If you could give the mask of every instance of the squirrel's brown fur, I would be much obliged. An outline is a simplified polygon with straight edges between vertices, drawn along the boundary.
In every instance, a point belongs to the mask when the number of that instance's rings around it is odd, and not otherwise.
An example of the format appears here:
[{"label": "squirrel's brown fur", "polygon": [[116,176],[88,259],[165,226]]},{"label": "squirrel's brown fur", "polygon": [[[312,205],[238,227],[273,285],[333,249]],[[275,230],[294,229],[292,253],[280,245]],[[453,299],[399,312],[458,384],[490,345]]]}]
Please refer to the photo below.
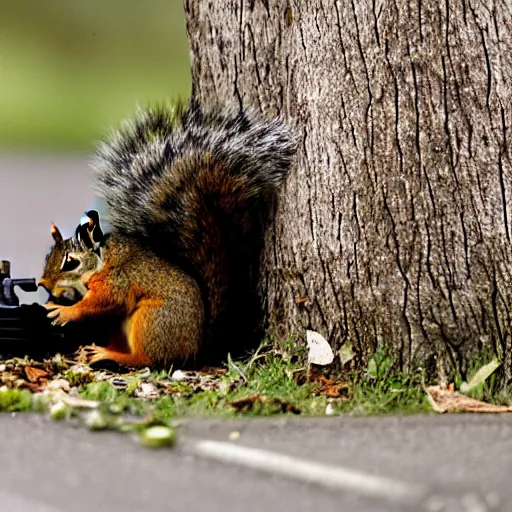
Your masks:
[{"label": "squirrel's brown fur", "polygon": [[88,347],[91,362],[109,359],[124,365],[166,365],[192,359],[207,347],[211,353],[221,356],[236,345],[243,345],[255,330],[257,302],[255,298],[257,270],[268,208],[288,170],[297,142],[280,122],[263,120],[251,113],[218,109],[205,110],[191,105],[187,110],[177,112],[167,109],[158,109],[145,112],[100,149],[97,162],[98,188],[108,205],[113,234],[106,237],[100,249],[88,247],[76,237],[64,241],[56,227],[53,231],[55,244],[48,258],[41,282],[49,291],[54,301],[65,299],[74,305],[47,304],[50,318],[58,325],[102,317],[110,319],[107,347]]}]

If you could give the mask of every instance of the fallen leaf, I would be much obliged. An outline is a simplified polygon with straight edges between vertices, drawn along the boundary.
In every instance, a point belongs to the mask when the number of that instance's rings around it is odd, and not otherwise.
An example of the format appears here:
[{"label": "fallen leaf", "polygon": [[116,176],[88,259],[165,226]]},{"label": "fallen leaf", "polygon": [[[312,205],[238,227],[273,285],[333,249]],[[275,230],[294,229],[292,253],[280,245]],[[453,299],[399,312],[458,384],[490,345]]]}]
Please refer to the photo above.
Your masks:
[{"label": "fallen leaf", "polygon": [[115,377],[110,380],[110,381],[113,386],[118,389],[124,390],[125,389],[129,386],[129,382],[125,379],[119,377]]},{"label": "fallen leaf", "polygon": [[134,394],[137,398],[149,399],[154,398],[158,398],[159,394],[155,386],[152,383],[142,382],[135,391]]},{"label": "fallen leaf", "polygon": [[308,360],[309,364],[315,364],[324,366],[331,364],[334,359],[334,354],[331,347],[327,341],[322,335],[315,331],[307,330]]},{"label": "fallen leaf", "polygon": [[148,428],[141,432],[139,439],[142,444],[148,447],[156,448],[166,446],[171,446],[175,443],[176,437],[176,430],[165,426],[153,426]]},{"label": "fallen leaf", "polygon": [[213,376],[217,376],[224,375],[229,371],[225,368],[219,367],[203,367],[200,371],[199,373],[208,375]]},{"label": "fallen leaf", "polygon": [[481,367],[470,380],[468,383],[464,382],[460,385],[460,390],[462,393],[466,393],[473,389],[477,386],[485,381],[501,364],[500,360],[494,359],[489,363]]},{"label": "fallen leaf", "polygon": [[52,391],[61,390],[65,392],[69,392],[71,387],[71,386],[68,380],[64,379],[56,379],[51,381],[46,385],[47,390]]},{"label": "fallen leaf", "polygon": [[273,404],[280,405],[281,409],[281,412],[285,413],[289,413],[296,414],[296,415],[301,414],[301,410],[299,408],[292,404],[288,402],[278,398],[268,398],[268,401]]},{"label": "fallen leaf", "polygon": [[324,395],[329,398],[339,398],[341,395],[343,390],[347,390],[347,384],[340,382],[336,382],[331,379],[329,379],[322,375],[319,375],[310,380],[317,383],[321,386],[315,394]]},{"label": "fallen leaf", "polygon": [[77,408],[96,409],[101,405],[99,401],[84,399],[77,397],[69,395],[62,395],[61,400],[63,402],[68,406],[72,408]]},{"label": "fallen leaf", "polygon": [[255,402],[261,399],[261,395],[258,393],[255,394],[251,395],[233,400],[229,402],[229,406],[230,405],[235,408],[239,412],[246,412],[252,409]]},{"label": "fallen leaf", "polygon": [[499,413],[512,412],[512,407],[499,405],[489,404],[485,402],[468,397],[458,392],[441,388],[441,386],[431,386],[426,388],[427,396],[431,405],[435,411],[440,413],[453,412],[465,412],[488,413]]},{"label": "fallen leaf", "polygon": [[334,408],[331,403],[327,403],[325,411],[325,415],[327,416],[331,416],[335,414],[335,412]]},{"label": "fallen leaf", "polygon": [[340,349],[338,353],[341,363],[343,366],[354,358],[355,355],[349,343],[346,342]]},{"label": "fallen leaf", "polygon": [[29,366],[25,366],[24,369],[26,375],[28,379],[31,383],[36,383],[40,378],[47,377],[49,373],[45,371],[40,369]]},{"label": "fallen leaf", "polygon": [[234,400],[228,403],[239,412],[245,413],[251,411],[257,403],[265,404],[278,405],[282,413],[288,413],[299,414],[302,412],[296,406],[277,397],[268,397],[258,393]]}]

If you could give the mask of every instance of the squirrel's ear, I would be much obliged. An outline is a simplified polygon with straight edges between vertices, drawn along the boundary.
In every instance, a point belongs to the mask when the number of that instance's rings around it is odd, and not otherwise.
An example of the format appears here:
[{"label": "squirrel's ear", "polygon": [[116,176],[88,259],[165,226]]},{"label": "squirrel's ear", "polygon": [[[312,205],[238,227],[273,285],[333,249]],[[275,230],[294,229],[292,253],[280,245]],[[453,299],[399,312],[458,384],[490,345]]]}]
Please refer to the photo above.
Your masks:
[{"label": "squirrel's ear", "polygon": [[63,242],[63,238],[59,230],[55,224],[53,222],[51,225],[51,233],[54,240],[57,245],[61,244]]}]

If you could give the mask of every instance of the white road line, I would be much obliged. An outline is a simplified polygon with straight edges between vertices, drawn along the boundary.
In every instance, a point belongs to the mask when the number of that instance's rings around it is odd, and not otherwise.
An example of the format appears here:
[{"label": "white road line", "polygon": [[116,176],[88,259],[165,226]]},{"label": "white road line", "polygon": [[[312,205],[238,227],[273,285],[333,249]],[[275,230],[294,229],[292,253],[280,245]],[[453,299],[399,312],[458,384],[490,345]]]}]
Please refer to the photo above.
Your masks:
[{"label": "white road line", "polygon": [[418,502],[427,496],[427,489],[420,486],[382,477],[375,476],[339,466],[312,461],[269,451],[237,445],[231,443],[207,440],[190,440],[185,442],[186,450],[202,457],[214,460],[238,465],[272,474],[276,474],[333,489],[352,491],[362,495],[388,499],[395,502]]}]

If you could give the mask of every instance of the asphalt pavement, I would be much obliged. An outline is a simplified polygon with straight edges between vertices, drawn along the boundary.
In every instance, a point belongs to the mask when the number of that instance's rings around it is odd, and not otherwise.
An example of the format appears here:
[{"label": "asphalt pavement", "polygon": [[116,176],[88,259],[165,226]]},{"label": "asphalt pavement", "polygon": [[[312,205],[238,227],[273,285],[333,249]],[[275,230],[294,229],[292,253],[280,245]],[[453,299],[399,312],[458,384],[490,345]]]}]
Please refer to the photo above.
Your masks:
[{"label": "asphalt pavement", "polygon": [[[184,420],[179,428],[178,444],[175,448],[153,450],[140,446],[132,435],[109,432],[91,432],[65,424],[53,422],[44,416],[20,414],[0,416],[0,502],[2,511],[26,512],[147,511],[310,511],[453,511],[477,512],[511,510],[512,496],[510,477],[512,466],[512,415],[472,416],[468,415],[361,418],[295,418],[232,420]],[[308,464],[312,471],[298,478],[292,469],[289,475],[271,464],[265,469],[256,469],[244,460],[215,460],[194,450],[192,444],[198,440],[214,441],[220,447],[230,446],[237,450],[250,447],[257,453],[286,455],[295,465]],[[364,480],[370,484],[376,479],[422,492],[411,499],[369,492]],[[320,467],[334,473],[343,470],[348,485],[329,486],[309,478]],[[239,434],[239,440],[230,441],[233,431]],[[361,484],[353,485],[355,474]]]}]

